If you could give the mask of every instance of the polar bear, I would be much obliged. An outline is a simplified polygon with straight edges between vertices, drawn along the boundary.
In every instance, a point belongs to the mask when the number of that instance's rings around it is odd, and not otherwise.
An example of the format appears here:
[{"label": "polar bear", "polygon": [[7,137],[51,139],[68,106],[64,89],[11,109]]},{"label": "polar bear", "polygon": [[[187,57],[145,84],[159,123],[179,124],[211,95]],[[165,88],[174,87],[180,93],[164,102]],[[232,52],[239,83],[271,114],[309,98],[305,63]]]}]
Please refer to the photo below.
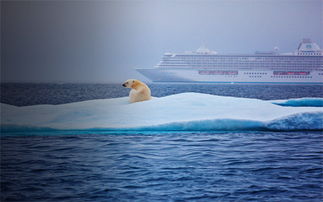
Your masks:
[{"label": "polar bear", "polygon": [[131,90],[129,94],[130,102],[132,102],[130,103],[143,101],[151,99],[151,92],[148,86],[144,83],[138,80],[134,79],[129,79],[123,83],[122,86],[127,88],[131,88]]}]

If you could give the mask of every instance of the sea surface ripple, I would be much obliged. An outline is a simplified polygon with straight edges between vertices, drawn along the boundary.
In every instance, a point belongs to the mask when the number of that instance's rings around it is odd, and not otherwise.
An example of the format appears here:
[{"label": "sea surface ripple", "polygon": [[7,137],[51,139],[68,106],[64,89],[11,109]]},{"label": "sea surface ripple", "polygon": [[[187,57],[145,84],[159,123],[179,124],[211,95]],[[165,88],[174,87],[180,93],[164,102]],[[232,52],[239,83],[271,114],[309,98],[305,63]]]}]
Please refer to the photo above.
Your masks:
[{"label": "sea surface ripple", "polygon": [[1,201],[170,201],[231,201],[241,200],[272,201],[320,201],[323,195],[322,156],[322,132],[299,132],[279,133],[259,132],[245,133],[191,133],[187,134],[179,133],[151,134],[102,134],[16,137],[2,137],[1,142],[2,161],[1,166]]}]

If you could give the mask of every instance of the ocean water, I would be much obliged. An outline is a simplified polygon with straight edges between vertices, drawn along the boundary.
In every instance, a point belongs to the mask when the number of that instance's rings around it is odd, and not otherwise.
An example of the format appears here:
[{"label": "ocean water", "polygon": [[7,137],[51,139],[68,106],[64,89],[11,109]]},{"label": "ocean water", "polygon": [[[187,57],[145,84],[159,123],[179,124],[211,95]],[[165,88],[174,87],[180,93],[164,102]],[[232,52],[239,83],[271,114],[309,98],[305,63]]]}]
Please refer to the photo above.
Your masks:
[{"label": "ocean water", "polygon": [[[44,131],[39,131],[20,131],[13,133],[2,131],[1,136],[1,201],[251,201],[323,201],[323,140],[322,130],[261,131],[263,130],[241,131],[111,131]],[[94,99],[113,98],[127,96],[128,90],[116,84],[1,84],[1,103],[19,106],[25,106],[43,104],[62,104]],[[195,92],[226,96],[272,100],[308,97],[323,97],[323,85],[261,85],[159,84],[150,85],[154,97],[161,97],[186,92]]]}]

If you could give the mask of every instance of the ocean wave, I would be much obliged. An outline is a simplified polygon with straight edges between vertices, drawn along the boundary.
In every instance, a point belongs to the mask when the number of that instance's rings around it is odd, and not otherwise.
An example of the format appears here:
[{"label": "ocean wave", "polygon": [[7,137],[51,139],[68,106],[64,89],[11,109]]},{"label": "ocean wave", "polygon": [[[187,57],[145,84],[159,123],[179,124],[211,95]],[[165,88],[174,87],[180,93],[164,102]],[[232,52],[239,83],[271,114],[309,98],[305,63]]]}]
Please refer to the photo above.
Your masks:
[{"label": "ocean wave", "polygon": [[[1,104],[1,131],[64,131],[68,130],[89,131],[97,130],[104,131],[214,131],[230,131],[253,130],[282,130],[286,131],[295,130],[323,130],[323,108],[316,104],[323,101],[321,98],[313,98],[295,99],[280,101],[265,101],[257,99],[218,96],[206,94],[194,93],[183,93],[159,98],[154,98],[148,101],[135,103],[129,103],[127,97],[108,99],[95,100],[57,105],[38,105],[21,107],[17,107],[5,104]],[[298,103],[297,107],[293,107],[294,103]]]}]

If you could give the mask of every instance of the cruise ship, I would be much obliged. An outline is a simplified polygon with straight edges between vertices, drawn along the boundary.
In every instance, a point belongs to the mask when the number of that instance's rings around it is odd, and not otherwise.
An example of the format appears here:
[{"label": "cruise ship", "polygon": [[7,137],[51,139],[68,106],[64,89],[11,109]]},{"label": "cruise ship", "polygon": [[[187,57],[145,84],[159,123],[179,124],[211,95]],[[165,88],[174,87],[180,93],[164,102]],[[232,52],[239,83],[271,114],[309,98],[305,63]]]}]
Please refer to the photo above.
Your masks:
[{"label": "cruise ship", "polygon": [[154,68],[146,69],[141,68],[136,70],[138,71],[153,82],[185,82],[228,83],[308,83],[323,84],[323,52],[317,44],[308,39],[303,39],[295,52],[289,53],[279,53],[276,47],[273,51],[265,52],[255,52],[255,54],[219,54],[204,47],[202,47],[194,51],[182,53],[165,53],[160,61]]}]

